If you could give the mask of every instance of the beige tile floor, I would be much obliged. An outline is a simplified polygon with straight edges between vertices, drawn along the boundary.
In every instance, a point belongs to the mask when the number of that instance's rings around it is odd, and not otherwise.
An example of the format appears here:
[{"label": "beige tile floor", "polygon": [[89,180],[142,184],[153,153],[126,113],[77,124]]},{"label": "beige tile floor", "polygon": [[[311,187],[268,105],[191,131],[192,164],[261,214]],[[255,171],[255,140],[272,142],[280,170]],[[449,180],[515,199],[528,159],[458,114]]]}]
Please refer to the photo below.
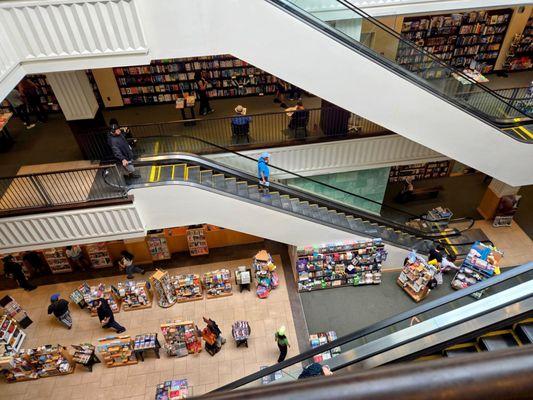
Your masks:
[{"label": "beige tile floor", "polygon": [[[0,385],[0,399],[18,400],[23,399],[89,399],[93,400],[134,399],[154,399],[156,384],[169,379],[187,378],[194,395],[200,395],[258,370],[261,365],[274,365],[279,354],[274,339],[274,333],[279,326],[286,325],[291,346],[287,356],[293,356],[299,353],[286,284],[280,257],[274,256],[280,278],[280,286],[266,299],[258,299],[254,291],[240,293],[234,288],[233,296],[179,304],[163,310],[156,304],[150,309],[126,312],[122,311],[116,315],[116,320],[127,328],[127,334],[132,335],[157,331],[162,342],[159,325],[169,319],[192,320],[203,328],[202,316],[210,317],[218,323],[227,342],[219,353],[212,357],[206,352],[181,358],[169,357],[162,350],[160,360],[151,354],[136,365],[112,368],[97,364],[91,374],[79,365],[74,374],[31,381],[8,384],[2,381]],[[0,297],[8,293],[16,299],[28,312],[34,322],[26,331],[28,335],[23,347],[27,348],[39,345],[58,343],[65,346],[85,342],[97,343],[97,339],[113,333],[113,331],[100,328],[97,319],[90,316],[87,311],[71,305],[74,326],[69,332],[52,317],[47,315],[47,308],[51,294],[58,292],[66,297],[82,282],[70,282],[62,284],[42,286],[31,292],[25,292],[19,289],[0,293]],[[207,264],[201,266],[169,269],[170,274],[194,272],[199,273],[226,267],[233,271],[240,265],[250,265],[251,258],[227,262]],[[231,335],[231,324],[238,319],[249,320],[252,331],[248,348],[242,347],[236,348]],[[103,279],[88,281],[89,284],[104,283],[116,283],[126,278],[121,275]]]},{"label": "beige tile floor", "polygon": [[525,232],[521,229],[517,223],[513,221],[511,227],[500,227],[496,228],[492,226],[492,221],[476,221],[473,228],[481,229],[494,244],[499,249],[503,251],[504,255],[501,264],[504,267],[521,265],[525,263],[533,261],[533,242]]}]

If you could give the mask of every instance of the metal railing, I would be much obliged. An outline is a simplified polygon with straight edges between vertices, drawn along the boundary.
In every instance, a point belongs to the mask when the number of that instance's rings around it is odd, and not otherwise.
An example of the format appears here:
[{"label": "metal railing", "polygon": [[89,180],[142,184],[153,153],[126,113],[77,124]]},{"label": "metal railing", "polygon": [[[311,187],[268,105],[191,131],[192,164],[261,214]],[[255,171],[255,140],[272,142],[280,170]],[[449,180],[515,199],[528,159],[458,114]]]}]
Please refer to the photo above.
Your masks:
[{"label": "metal railing", "polygon": [[505,104],[501,102],[494,101],[493,97],[489,96],[483,91],[464,92],[460,94],[461,97],[475,107],[486,110],[491,113],[495,114],[499,112],[503,109],[505,113],[512,113],[512,109],[517,109],[533,118],[533,97],[529,92],[529,87],[517,87],[515,88],[510,88],[494,90],[496,94],[505,100]]},{"label": "metal railing", "polygon": [[106,165],[102,166],[22,175],[0,178],[0,214],[15,210],[44,208],[84,203],[102,200],[123,198],[127,197],[126,191],[116,187],[111,187],[106,183],[104,174],[111,175],[116,182],[124,182],[124,177],[116,165]]},{"label": "metal railing", "polygon": [[[296,124],[286,112],[250,114],[251,121],[247,130],[236,131],[232,123],[233,116],[127,125],[134,138],[138,140],[135,152],[139,155],[151,155],[179,151],[205,154],[210,151],[193,141],[183,141],[175,142],[170,137],[174,135],[186,135],[216,143],[221,146],[235,150],[242,150],[266,147],[286,146],[331,140],[348,139],[360,136],[368,136],[392,133],[387,129],[345,110],[335,107],[307,108],[308,117],[302,122]],[[104,129],[78,136],[78,140],[83,153],[87,159],[106,161],[114,159],[107,143],[108,130]],[[157,141],[152,140],[155,135],[159,137]]]}]

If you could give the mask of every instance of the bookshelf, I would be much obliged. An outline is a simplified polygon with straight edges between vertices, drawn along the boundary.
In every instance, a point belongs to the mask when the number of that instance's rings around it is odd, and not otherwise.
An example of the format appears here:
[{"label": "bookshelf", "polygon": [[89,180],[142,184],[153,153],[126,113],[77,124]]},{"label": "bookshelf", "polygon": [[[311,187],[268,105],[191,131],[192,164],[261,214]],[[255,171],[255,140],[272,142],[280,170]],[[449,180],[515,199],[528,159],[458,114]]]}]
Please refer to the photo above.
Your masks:
[{"label": "bookshelf", "polygon": [[42,105],[44,105],[49,112],[51,111],[56,112],[61,111],[59,104],[50,85],[47,80],[45,75],[37,74],[33,75],[26,75],[38,88]]},{"label": "bookshelf", "polygon": [[[120,91],[124,105],[136,105],[164,103],[174,102],[177,98],[195,91],[196,87],[194,76],[196,71],[206,70],[208,77],[208,94],[210,98],[218,98],[270,94],[275,92],[274,78],[265,72],[245,62],[230,55],[217,55],[215,56],[196,57],[190,58],[154,60],[148,65],[124,67],[117,67],[113,69]],[[247,85],[236,85],[235,82],[243,79],[247,80]]]},{"label": "bookshelf", "polygon": [[205,231],[204,226],[200,228],[192,228],[187,230],[187,241],[191,257],[192,256],[205,255],[209,254],[209,250],[206,239],[205,235]]},{"label": "bookshelf", "polygon": [[[458,69],[468,68],[474,62],[478,63],[478,68],[482,74],[492,72],[499,54],[513,11],[512,9],[497,9],[499,10],[477,11],[440,15],[408,17],[404,19],[401,32],[403,37],[415,43]],[[429,79],[438,78],[444,78],[440,67],[432,65],[432,61],[428,57],[421,55],[405,43],[400,43],[397,52],[397,61],[410,71],[418,73],[423,72],[422,76]]]},{"label": "bookshelf", "polygon": [[512,43],[506,60],[504,65],[504,69],[510,71],[519,71],[528,70],[533,68],[533,14],[529,18],[522,34],[516,35]]},{"label": "bookshelf", "polygon": [[66,256],[64,248],[51,248],[43,251],[43,254],[50,269],[53,274],[73,272],[68,260]]},{"label": "bookshelf", "polygon": [[86,245],[85,248],[86,250],[93,268],[97,269],[104,268],[112,267],[113,263],[112,261],[105,242],[95,243]]},{"label": "bookshelf", "polygon": [[450,161],[442,161],[440,162],[433,162],[409,165],[397,166],[391,167],[389,174],[389,183],[400,182],[409,177],[413,178],[415,180],[431,179],[436,178],[449,176],[451,163]]},{"label": "bookshelf", "polygon": [[166,237],[163,233],[154,233],[148,235],[146,239],[151,256],[154,261],[169,259],[171,258]]},{"label": "bookshelf", "polygon": [[167,308],[175,304],[177,300],[176,296],[175,289],[172,283],[169,275],[167,271],[156,269],[156,272],[150,277],[150,281],[157,296],[159,306],[163,308]]}]

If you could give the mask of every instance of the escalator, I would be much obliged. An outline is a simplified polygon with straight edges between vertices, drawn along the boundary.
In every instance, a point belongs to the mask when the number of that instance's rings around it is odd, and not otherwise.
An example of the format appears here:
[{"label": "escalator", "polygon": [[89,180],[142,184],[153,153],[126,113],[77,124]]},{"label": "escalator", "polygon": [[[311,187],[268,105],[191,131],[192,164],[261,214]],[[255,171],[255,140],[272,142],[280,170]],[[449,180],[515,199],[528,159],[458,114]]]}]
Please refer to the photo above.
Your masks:
[{"label": "escalator", "polygon": [[[361,371],[389,364],[410,361],[421,361],[445,357],[456,357],[474,352],[491,351],[507,348],[518,348],[532,343],[533,333],[533,262],[503,272],[498,276],[433,301],[360,330],[276,364],[217,389],[219,392],[295,381],[307,365],[318,361],[323,365],[328,365],[335,375]],[[471,294],[484,290],[481,300],[476,300]],[[324,357],[327,352],[333,356]]]},{"label": "escalator", "polygon": [[[407,224],[414,218],[421,218],[408,212],[344,190],[286,170],[270,165],[272,175],[303,179],[314,184],[314,191],[306,191],[271,180],[269,194],[260,193],[256,178],[257,160],[224,148],[225,152],[232,153],[237,157],[227,158],[224,164],[198,156],[186,153],[171,153],[164,155],[140,158],[134,163],[141,177],[128,182],[127,190],[143,190],[147,187],[174,184],[202,189],[246,203],[257,205],[354,235],[366,238],[381,238],[386,242],[404,249],[414,249],[423,254],[427,254],[437,243],[441,243],[450,254],[463,255],[468,251],[473,241],[464,236],[473,224],[473,218],[457,218],[449,222],[451,227],[445,230],[434,230],[430,223],[427,230],[416,229]],[[186,139],[221,148],[220,146],[196,138],[186,137]],[[107,181],[116,186],[123,183]]]}]

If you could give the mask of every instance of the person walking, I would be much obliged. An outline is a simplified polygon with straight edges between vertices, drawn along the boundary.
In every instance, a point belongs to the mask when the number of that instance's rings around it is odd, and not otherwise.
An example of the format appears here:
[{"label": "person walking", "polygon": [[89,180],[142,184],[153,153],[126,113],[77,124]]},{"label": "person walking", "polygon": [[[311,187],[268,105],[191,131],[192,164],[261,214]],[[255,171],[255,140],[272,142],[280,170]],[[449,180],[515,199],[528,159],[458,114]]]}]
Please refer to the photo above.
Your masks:
[{"label": "person walking", "polygon": [[204,322],[206,323],[212,333],[215,335],[216,339],[216,343],[218,347],[220,347],[224,344],[226,343],[226,339],[222,337],[221,331],[215,321],[209,318],[203,317]]},{"label": "person walking", "polygon": [[145,270],[141,268],[134,265],[133,264],[134,255],[126,251],[122,251],[121,256],[122,254],[122,258],[119,262],[119,267],[121,270],[125,270],[125,271],[127,275],[127,279],[132,279],[134,278],[133,274],[136,273],[145,274]]},{"label": "person walking", "polygon": [[27,130],[34,128],[36,125],[31,123],[30,116],[28,113],[27,107],[23,100],[23,99],[19,91],[15,88],[7,95],[6,99],[12,107],[14,114],[22,120],[23,124]]},{"label": "person walking", "polygon": [[51,303],[48,308],[48,315],[52,314],[63,324],[69,329],[73,328],[72,327],[72,318],[69,310],[69,306],[68,301],[60,298],[60,294],[57,293],[52,295],[50,299]]},{"label": "person walking", "polygon": [[74,265],[76,269],[83,271],[89,270],[90,262],[86,259],[80,246],[78,244],[73,246],[66,246],[66,255],[70,262]]},{"label": "person walking", "polygon": [[127,174],[126,177],[128,179],[137,178],[141,177],[136,172],[133,162],[134,155],[131,147],[122,129],[116,124],[112,124],[108,138],[108,143],[116,160],[121,163]]},{"label": "person walking", "polygon": [[286,336],[286,330],[285,326],[281,326],[275,334],[275,340],[277,344],[280,351],[280,354],[277,362],[279,363],[285,360],[287,354],[288,348],[290,345]]},{"label": "person walking", "polygon": [[207,91],[208,87],[207,76],[207,72],[202,70],[201,72],[196,71],[195,75],[195,79],[197,86],[197,92],[199,100],[200,105],[199,111],[200,115],[204,116],[215,111],[215,110],[210,107],[209,101],[209,97]]},{"label": "person walking", "polygon": [[20,93],[29,113],[34,113],[39,121],[43,123],[47,121],[47,114],[45,109],[41,102],[38,86],[29,79],[24,79],[18,84],[17,88]]},{"label": "person walking", "polygon": [[114,319],[114,315],[112,310],[107,300],[103,298],[99,298],[93,302],[93,306],[96,308],[98,317],[100,321],[102,328],[111,328],[116,330],[117,334],[123,333],[127,330],[122,326]]},{"label": "person walking", "polygon": [[268,165],[270,160],[270,154],[267,152],[263,152],[258,160],[258,169],[259,189],[260,193],[262,191],[267,195],[269,191],[269,185],[270,169]]},{"label": "person walking", "polygon": [[7,276],[15,279],[20,287],[27,291],[31,291],[37,288],[37,287],[31,284],[27,279],[25,275],[22,267],[19,263],[15,262],[12,255],[8,255],[2,259],[4,264],[4,274]]}]

